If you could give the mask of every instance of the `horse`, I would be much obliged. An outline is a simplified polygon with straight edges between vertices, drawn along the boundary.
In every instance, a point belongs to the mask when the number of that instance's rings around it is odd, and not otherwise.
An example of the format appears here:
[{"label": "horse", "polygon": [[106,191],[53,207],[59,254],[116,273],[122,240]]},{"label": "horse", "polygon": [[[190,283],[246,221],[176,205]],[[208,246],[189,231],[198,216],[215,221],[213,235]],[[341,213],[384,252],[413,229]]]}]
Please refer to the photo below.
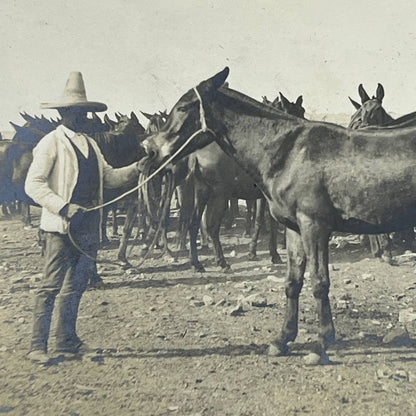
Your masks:
[{"label": "horse", "polygon": [[272,216],[287,226],[286,239],[287,246],[286,311],[280,335],[269,346],[269,355],[289,354],[288,342],[295,340],[298,332],[299,295],[303,286],[304,274],[307,267],[312,285],[312,292],[316,300],[320,328],[316,352],[319,356],[319,363],[329,362],[326,350],[336,340],[329,297],[330,278],[328,267],[329,252],[328,245],[331,233],[335,231],[363,234],[383,233],[405,229],[416,224],[416,127],[387,130],[379,129],[370,131],[349,129],[330,123],[304,120],[270,108],[237,91],[221,88],[229,73],[227,66],[225,69],[184,94],[174,106],[165,125],[160,132],[146,139],[143,145],[157,167],[166,161],[173,163],[198,149],[205,147],[214,141],[249,173],[268,200]]},{"label": "horse", "polygon": [[[359,85],[358,90],[362,103],[361,105],[349,97],[350,101],[357,110],[352,116],[348,127],[353,129],[366,128],[386,127],[391,126],[395,128],[409,127],[413,122],[416,126],[416,113],[411,113],[396,120],[387,113],[381,104],[385,94],[383,86],[379,83],[377,87],[376,94],[370,99],[362,84]],[[378,257],[388,263],[392,264],[392,255],[391,250],[392,246],[392,242],[389,234],[380,234],[378,235],[370,235],[369,238],[371,253],[376,257]],[[413,228],[402,232],[396,233],[398,237],[404,244],[405,249],[411,250],[414,237],[414,233]]]}]

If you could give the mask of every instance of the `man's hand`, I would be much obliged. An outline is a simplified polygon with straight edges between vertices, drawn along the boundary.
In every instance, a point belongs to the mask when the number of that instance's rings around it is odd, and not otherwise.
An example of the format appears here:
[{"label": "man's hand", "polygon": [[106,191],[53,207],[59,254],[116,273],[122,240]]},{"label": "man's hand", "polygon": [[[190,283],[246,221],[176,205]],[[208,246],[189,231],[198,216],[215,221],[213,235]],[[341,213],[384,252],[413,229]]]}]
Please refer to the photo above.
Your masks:
[{"label": "man's hand", "polygon": [[86,212],[86,208],[83,207],[77,204],[75,204],[69,203],[63,207],[60,212],[60,215],[68,219],[70,219],[76,215],[76,214]]}]

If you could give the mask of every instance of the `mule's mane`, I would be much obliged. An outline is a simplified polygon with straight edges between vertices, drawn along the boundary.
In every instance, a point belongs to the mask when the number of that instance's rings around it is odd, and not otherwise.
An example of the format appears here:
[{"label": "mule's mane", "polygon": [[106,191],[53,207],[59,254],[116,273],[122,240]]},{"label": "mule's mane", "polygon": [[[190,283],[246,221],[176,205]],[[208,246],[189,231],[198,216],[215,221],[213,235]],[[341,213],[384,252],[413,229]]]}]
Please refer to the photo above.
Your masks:
[{"label": "mule's mane", "polygon": [[396,126],[410,121],[414,121],[416,118],[416,112],[412,112],[412,113],[407,114],[400,117],[394,120],[389,126]]},{"label": "mule's mane", "polygon": [[254,113],[259,116],[269,118],[276,119],[297,120],[297,121],[302,120],[297,117],[260,102],[238,91],[228,88],[221,87],[218,91],[224,96],[230,99],[238,102],[240,108],[244,108],[248,113]]}]

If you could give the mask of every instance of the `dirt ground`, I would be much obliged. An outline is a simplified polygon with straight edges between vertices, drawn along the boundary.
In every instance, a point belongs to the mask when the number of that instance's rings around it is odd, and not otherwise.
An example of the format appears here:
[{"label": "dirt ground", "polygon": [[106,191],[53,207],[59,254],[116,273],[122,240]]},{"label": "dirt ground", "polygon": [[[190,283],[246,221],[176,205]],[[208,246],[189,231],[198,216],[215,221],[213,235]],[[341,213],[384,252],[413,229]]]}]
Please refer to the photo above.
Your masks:
[{"label": "dirt ground", "polygon": [[[268,344],[279,332],[283,318],[285,265],[271,265],[263,237],[257,262],[247,261],[248,239],[241,236],[242,219],[237,219],[237,227],[222,236],[226,257],[232,266],[232,273],[221,273],[215,268],[210,250],[203,251],[202,258],[207,270],[205,275],[190,271],[185,254],[176,263],[168,258],[150,259],[138,270],[125,270],[108,264],[99,267],[105,283],[99,288],[86,291],[82,301],[77,331],[89,349],[77,359],[67,361],[54,355],[47,366],[36,365],[25,359],[29,344],[34,290],[41,276],[42,260],[36,242],[37,229],[24,230],[20,220],[0,217],[0,414],[15,415],[352,415],[416,415],[416,324],[416,291],[415,256],[398,256],[399,266],[392,266],[373,258],[358,244],[356,238],[340,238],[335,240],[331,250],[331,298],[338,343],[329,350],[331,365],[310,367],[305,360],[317,332],[315,306],[308,279],[302,292],[300,308],[300,332],[289,357],[269,357],[266,352]],[[99,255],[115,260],[116,243],[110,248],[101,251]],[[138,252],[133,251],[132,263],[139,262]]]}]

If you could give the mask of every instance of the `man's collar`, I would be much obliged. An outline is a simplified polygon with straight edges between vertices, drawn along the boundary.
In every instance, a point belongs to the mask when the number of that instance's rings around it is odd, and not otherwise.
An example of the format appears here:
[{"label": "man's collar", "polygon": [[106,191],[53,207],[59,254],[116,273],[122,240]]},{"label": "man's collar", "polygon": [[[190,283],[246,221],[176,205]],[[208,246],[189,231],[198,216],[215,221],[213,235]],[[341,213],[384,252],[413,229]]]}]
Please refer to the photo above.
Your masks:
[{"label": "man's collar", "polygon": [[57,128],[58,131],[68,138],[72,139],[76,134],[75,132],[61,124]]}]

